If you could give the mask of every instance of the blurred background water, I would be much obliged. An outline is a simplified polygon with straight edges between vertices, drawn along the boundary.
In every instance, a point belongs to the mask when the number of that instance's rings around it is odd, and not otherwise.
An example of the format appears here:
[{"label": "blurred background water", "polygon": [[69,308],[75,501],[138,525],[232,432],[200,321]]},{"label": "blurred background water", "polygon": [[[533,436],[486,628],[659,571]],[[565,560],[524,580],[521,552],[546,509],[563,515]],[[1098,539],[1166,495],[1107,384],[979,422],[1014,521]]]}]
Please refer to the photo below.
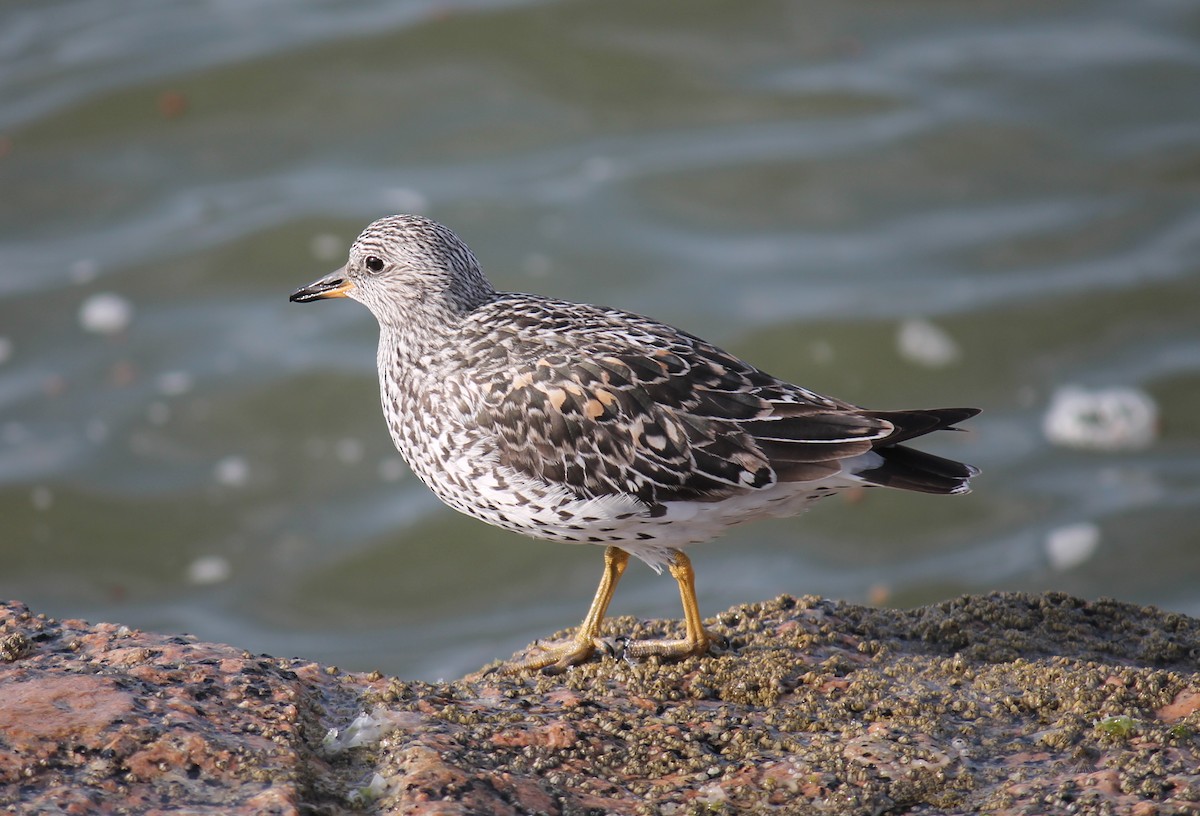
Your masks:
[{"label": "blurred background water", "polygon": [[[416,210],[448,223],[472,245],[497,285],[633,309],[704,335],[773,373],[872,408],[980,405],[985,414],[925,447],[983,466],[974,494],[956,500],[879,492],[824,506],[801,518],[752,525],[693,551],[704,613],[786,592],[905,606],[991,589],[1062,590],[1200,612],[1200,6],[1192,0],[943,3],[922,0],[724,3],[305,0],[9,0],[0,7],[0,593],[52,615],[108,620],[415,678],[453,677],[580,619],[600,573],[600,550],[525,540],[444,510],[394,453],[377,406],[374,321],[357,303],[288,304],[290,291],[338,265],[358,230],[379,215]],[[618,593],[612,613],[677,617],[674,582],[635,565]]]}]

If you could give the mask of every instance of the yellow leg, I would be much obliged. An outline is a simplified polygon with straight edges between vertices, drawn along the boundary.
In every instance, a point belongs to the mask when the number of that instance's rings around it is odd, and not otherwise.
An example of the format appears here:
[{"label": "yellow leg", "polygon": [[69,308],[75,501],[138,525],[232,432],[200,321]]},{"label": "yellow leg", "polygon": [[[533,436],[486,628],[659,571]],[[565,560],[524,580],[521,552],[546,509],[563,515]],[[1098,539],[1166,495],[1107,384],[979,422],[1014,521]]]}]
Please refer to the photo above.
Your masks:
[{"label": "yellow leg", "polygon": [[705,654],[715,638],[703,628],[695,591],[695,576],[690,560],[682,551],[673,550],[669,569],[679,586],[685,622],[685,636],[682,640],[665,639],[630,642],[626,648],[626,655],[635,658],[658,656],[670,659],[679,659],[690,656],[699,656]]},{"label": "yellow leg", "polygon": [[544,649],[541,653],[505,668],[509,671],[533,670],[542,669],[550,673],[557,673],[588,660],[601,643],[600,630],[604,617],[617,585],[628,563],[630,554],[616,547],[608,546],[604,555],[604,572],[589,610],[573,639],[559,646]]}]

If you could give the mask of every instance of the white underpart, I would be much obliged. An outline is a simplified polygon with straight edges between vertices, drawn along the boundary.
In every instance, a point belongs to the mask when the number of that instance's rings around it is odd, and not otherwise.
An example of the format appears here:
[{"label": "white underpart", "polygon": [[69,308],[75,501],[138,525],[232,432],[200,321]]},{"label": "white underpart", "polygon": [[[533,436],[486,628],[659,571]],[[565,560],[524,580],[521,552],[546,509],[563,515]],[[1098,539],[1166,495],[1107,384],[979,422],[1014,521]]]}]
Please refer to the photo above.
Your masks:
[{"label": "white underpart", "polygon": [[[456,472],[457,478],[426,481],[443,502],[457,510],[504,529],[542,539],[620,547],[659,572],[671,561],[671,551],[713,539],[730,527],[761,518],[794,516],[821,498],[864,482],[846,471],[816,481],[780,483],[761,489],[751,489],[715,502],[681,501],[664,503],[665,512],[653,515],[643,502],[630,495],[612,495],[582,500],[566,489],[481,460],[490,458],[459,455],[442,459],[443,469]],[[846,461],[859,470],[877,466],[883,458],[869,453]],[[453,485],[467,478],[473,489],[470,497],[457,491]],[[536,503],[521,500],[536,495]]]},{"label": "white underpart", "polygon": [[882,466],[885,460],[881,455],[873,450],[842,460],[841,464],[843,472],[853,479],[859,482],[858,474],[864,471],[874,469]]}]

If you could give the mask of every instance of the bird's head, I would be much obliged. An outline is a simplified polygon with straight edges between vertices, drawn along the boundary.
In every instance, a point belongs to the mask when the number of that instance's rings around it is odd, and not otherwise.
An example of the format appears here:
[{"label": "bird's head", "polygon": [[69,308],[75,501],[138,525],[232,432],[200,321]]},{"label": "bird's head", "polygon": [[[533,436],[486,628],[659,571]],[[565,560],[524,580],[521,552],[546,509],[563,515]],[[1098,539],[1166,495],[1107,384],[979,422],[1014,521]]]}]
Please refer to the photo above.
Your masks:
[{"label": "bird's head", "polygon": [[490,299],[495,293],[466,244],[448,228],[430,219],[414,215],[394,215],[374,221],[358,237],[350,249],[347,263],[341,268],[299,289],[290,296],[292,302],[308,302],[327,298],[348,297],[363,303],[383,325],[408,320],[419,314],[448,317],[465,314]]}]

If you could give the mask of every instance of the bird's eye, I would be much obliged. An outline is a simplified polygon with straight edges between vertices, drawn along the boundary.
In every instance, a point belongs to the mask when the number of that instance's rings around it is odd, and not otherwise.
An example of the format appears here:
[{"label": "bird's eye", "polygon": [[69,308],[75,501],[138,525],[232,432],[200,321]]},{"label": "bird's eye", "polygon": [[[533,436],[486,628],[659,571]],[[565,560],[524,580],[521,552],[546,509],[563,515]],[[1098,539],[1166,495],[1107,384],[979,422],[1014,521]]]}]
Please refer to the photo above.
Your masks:
[{"label": "bird's eye", "polygon": [[365,260],[365,265],[370,272],[380,272],[384,268],[384,264],[383,260],[376,256],[368,256]]}]

